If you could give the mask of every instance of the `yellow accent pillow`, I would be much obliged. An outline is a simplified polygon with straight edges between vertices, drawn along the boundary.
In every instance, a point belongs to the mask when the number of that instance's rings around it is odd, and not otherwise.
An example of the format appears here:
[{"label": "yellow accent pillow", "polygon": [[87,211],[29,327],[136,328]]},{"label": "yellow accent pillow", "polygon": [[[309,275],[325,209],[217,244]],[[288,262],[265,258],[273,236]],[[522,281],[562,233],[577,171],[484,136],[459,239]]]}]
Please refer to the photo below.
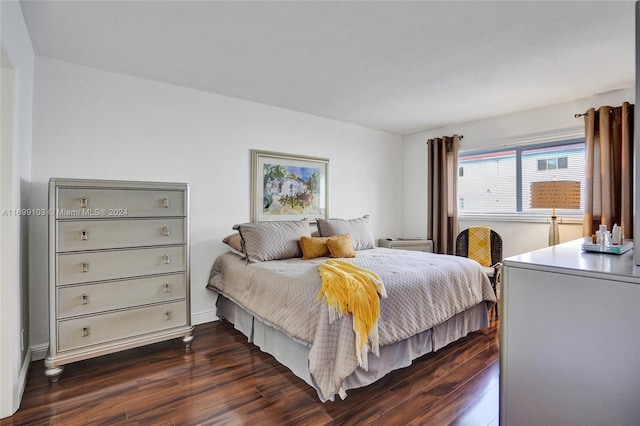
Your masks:
[{"label": "yellow accent pillow", "polygon": [[481,226],[469,227],[469,235],[468,258],[475,260],[483,266],[487,267],[491,266],[491,250],[490,233],[491,229],[489,227]]},{"label": "yellow accent pillow", "polygon": [[302,251],[303,255],[302,259],[305,260],[313,259],[319,257],[330,257],[330,252],[327,243],[328,237],[312,237],[302,236],[299,241]]},{"label": "yellow accent pillow", "polygon": [[356,254],[349,234],[343,234],[343,235],[328,237],[327,244],[330,253],[332,258],[351,258],[356,256]]}]

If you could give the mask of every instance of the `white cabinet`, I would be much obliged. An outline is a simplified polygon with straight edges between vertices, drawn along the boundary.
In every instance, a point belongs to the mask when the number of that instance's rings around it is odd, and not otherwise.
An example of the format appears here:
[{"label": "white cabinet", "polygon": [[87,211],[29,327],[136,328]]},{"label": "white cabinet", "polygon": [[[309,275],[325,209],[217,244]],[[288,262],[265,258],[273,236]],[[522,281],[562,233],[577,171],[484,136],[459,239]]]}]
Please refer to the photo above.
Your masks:
[{"label": "white cabinet", "polygon": [[49,289],[50,347],[45,362],[45,374],[54,382],[58,380],[65,364],[165,340],[181,337],[188,349],[194,336],[190,316],[189,285],[189,189],[188,184],[68,179],[51,179],[49,187]]},{"label": "white cabinet", "polygon": [[581,252],[582,239],[505,259],[501,314],[500,424],[504,425],[597,424],[640,424],[640,268],[635,265],[632,251],[619,255]]}]

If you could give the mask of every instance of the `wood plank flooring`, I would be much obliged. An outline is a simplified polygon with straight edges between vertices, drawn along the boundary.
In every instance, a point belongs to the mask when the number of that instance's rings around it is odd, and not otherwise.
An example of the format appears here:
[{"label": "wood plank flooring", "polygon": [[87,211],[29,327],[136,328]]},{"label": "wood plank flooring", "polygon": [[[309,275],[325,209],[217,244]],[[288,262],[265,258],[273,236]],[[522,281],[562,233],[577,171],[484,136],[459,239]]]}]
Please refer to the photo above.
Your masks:
[{"label": "wood plank flooring", "polygon": [[68,365],[58,383],[50,384],[45,377],[43,360],[32,363],[20,409],[13,416],[0,421],[0,425],[219,425],[347,425],[351,424],[406,425],[498,425],[498,381],[499,377],[498,348],[498,320],[493,319],[491,327],[474,333],[436,352],[416,360],[412,366],[392,373],[368,387],[349,391],[346,400],[321,404],[315,391],[268,355],[261,352],[227,322],[216,322],[197,326],[192,351],[186,351],[178,339]]}]

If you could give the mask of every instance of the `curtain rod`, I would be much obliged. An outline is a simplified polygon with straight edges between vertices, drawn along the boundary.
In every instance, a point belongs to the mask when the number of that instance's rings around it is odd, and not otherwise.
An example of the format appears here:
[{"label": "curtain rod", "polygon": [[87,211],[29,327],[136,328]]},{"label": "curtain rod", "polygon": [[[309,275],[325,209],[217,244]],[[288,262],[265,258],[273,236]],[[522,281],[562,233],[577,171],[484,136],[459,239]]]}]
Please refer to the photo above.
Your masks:
[{"label": "curtain rod", "polygon": [[[576,118],[579,118],[588,114],[588,111],[584,113],[578,113],[574,114],[575,119]],[[616,109],[620,109],[623,107],[609,107],[609,113],[614,113]],[[599,113],[599,109],[596,109],[595,112],[597,114]]]},{"label": "curtain rod", "polygon": [[[454,137],[452,136],[443,136],[442,139],[444,140],[448,138],[450,139]],[[458,139],[461,140],[462,140],[464,136],[462,135],[458,135]],[[431,138],[428,140],[436,139],[440,139],[438,138]]]}]

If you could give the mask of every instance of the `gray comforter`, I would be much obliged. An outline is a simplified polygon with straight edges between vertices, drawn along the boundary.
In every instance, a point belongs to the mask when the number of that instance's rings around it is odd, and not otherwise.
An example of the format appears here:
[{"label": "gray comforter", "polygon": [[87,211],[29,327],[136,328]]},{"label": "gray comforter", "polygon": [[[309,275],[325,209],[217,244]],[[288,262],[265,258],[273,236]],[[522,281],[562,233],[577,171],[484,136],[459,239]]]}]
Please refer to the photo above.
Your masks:
[{"label": "gray comforter", "polygon": [[[328,258],[319,258],[311,260],[291,259],[248,264],[236,254],[226,252],[215,260],[207,287],[221,293],[264,321],[310,347],[309,366],[311,376],[320,391],[322,401],[332,399],[341,389],[341,382],[358,367],[351,318],[346,316],[330,324],[327,306],[316,299],[321,283],[317,267]],[[380,347],[388,345],[428,329],[483,301],[496,303],[496,296],[480,264],[466,258],[413,251],[378,248],[359,251],[354,259],[344,259],[362,267],[375,271],[383,281],[389,298],[381,299],[378,327]]]}]

